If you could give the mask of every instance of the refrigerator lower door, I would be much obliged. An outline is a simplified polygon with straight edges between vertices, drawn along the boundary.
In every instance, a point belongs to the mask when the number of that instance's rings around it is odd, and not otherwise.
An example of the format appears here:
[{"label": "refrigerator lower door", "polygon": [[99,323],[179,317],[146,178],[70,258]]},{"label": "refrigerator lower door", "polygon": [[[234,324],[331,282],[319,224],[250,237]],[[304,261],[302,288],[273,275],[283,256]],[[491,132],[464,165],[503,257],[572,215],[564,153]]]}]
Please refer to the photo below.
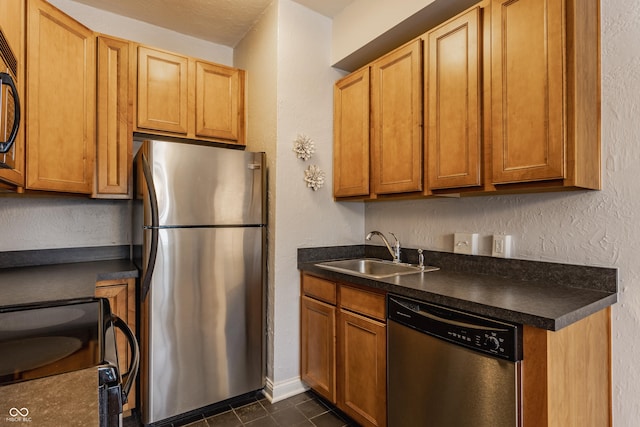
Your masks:
[{"label": "refrigerator lower door", "polygon": [[148,296],[142,306],[142,339],[143,343],[142,390],[143,422],[147,424],[171,417],[239,395],[262,388],[264,383],[263,338],[264,334],[263,273],[263,227],[243,228],[172,228],[159,230],[157,259]]}]

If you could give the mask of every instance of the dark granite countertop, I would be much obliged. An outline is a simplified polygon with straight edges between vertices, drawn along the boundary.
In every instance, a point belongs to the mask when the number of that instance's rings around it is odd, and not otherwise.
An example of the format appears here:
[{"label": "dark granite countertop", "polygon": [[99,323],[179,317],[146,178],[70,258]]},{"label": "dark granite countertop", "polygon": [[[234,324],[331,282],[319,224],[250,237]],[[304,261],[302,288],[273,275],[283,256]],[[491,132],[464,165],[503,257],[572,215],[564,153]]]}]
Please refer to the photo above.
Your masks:
[{"label": "dark granite countertop", "polygon": [[[510,260],[425,251],[426,263],[441,268],[437,271],[372,280],[319,268],[315,263],[325,260],[363,257],[388,258],[385,247],[359,246],[324,248],[306,248],[298,250],[298,269],[326,279],[363,285],[405,296],[511,322],[529,325],[548,330],[556,331],[607,307],[617,302],[617,270],[612,268],[581,266],[517,260]],[[405,249],[405,256],[408,262],[416,263],[417,255],[412,249]]]},{"label": "dark granite countertop", "polygon": [[80,298],[94,295],[96,282],[106,280],[128,279],[138,277],[138,271],[134,264],[128,259],[105,259],[92,261],[72,262],[62,262],[58,258],[56,263],[41,265],[24,265],[17,267],[8,267],[0,268],[0,306],[54,300]]}]

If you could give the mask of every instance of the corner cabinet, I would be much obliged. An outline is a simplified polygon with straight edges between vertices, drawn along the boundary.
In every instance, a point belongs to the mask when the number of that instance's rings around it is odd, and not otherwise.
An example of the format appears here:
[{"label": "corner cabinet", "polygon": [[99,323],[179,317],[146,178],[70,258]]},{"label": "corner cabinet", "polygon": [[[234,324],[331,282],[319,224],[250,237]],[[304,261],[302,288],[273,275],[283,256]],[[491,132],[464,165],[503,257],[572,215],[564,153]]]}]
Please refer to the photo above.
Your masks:
[{"label": "corner cabinet", "polygon": [[133,76],[130,76],[130,59],[131,43],[127,41],[100,35],[97,39],[97,112],[96,169],[94,191],[92,197],[97,198],[131,198],[132,192],[132,160],[133,134],[131,93],[133,89]]},{"label": "corner cabinet", "polygon": [[[120,318],[134,331],[136,330],[135,291],[135,279],[122,279],[118,280],[108,280],[96,282],[95,297],[107,298],[112,312]],[[118,354],[119,369],[121,374],[127,372],[131,356],[127,339],[121,331],[116,330],[116,343]],[[126,412],[136,407],[135,382],[128,397],[128,403],[123,407]]]},{"label": "corner cabinet", "polygon": [[553,186],[601,189],[600,156],[600,21],[598,0],[577,1],[573,0],[492,0],[492,115],[493,183],[497,186],[505,184],[544,181]]},{"label": "corner cabinet", "polygon": [[334,404],[346,414],[361,425],[369,427],[386,426],[386,325],[385,294],[362,289],[354,286],[334,282],[303,273],[301,289],[301,378],[315,391]]},{"label": "corner cabinet", "polygon": [[95,164],[96,69],[95,61],[96,39],[93,32],[43,0],[29,0],[27,15],[27,43],[26,140],[26,185],[27,189],[91,194],[93,190],[93,180]]},{"label": "corner cabinet", "polygon": [[244,71],[226,66],[200,61],[186,56],[138,45],[137,72],[137,116],[136,127],[138,131],[188,138],[210,140],[230,144],[245,145],[245,114]]}]

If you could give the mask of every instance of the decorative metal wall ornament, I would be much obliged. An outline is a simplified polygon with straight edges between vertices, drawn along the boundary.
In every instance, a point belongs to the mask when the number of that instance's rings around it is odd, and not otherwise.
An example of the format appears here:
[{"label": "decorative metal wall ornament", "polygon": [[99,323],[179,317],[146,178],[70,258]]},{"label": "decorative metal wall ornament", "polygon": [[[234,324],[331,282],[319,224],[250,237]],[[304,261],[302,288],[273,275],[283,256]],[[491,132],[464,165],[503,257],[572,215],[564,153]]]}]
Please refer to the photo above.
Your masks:
[{"label": "decorative metal wall ornament", "polygon": [[297,158],[301,159],[304,161],[310,159],[315,152],[315,145],[313,141],[307,136],[303,134],[298,134],[297,138],[294,141],[293,151],[296,153]]},{"label": "decorative metal wall ornament", "polygon": [[310,165],[304,172],[305,176],[304,179],[307,184],[307,187],[312,188],[315,192],[319,189],[324,185],[325,177],[325,172],[320,169],[317,165]]}]

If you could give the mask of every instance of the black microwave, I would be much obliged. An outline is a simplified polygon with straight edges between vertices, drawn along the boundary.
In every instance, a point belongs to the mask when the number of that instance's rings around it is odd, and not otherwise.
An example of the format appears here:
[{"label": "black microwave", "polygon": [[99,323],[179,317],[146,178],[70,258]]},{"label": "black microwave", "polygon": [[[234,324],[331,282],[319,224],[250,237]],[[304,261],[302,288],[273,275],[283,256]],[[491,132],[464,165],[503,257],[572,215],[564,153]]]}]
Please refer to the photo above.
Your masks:
[{"label": "black microwave", "polygon": [[2,31],[0,29],[0,168],[11,168],[15,160],[15,142],[18,136],[18,132],[20,123],[20,104],[19,95],[16,87],[17,65],[17,61]]}]

